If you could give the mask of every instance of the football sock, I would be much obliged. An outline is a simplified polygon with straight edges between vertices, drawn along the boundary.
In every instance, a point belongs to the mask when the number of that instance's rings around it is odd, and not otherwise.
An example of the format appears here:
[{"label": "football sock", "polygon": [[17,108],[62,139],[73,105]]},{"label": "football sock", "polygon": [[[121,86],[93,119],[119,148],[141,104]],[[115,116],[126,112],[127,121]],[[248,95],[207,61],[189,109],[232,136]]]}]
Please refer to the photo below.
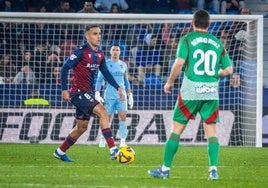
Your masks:
[{"label": "football sock", "polygon": [[74,143],[78,140],[73,138],[69,135],[68,135],[64,141],[60,146],[61,147],[59,147],[62,152],[66,152],[66,150],[67,150],[74,144],[76,144]]},{"label": "football sock", "polygon": [[102,133],[104,137],[109,148],[113,148],[115,145],[114,139],[111,131],[111,128],[104,128],[106,129],[102,129]]},{"label": "football sock", "polygon": [[162,165],[161,170],[164,171],[170,170],[170,167],[166,167],[165,165]]},{"label": "football sock", "polygon": [[169,139],[167,141],[165,146],[164,157],[164,164],[162,164],[166,167],[170,168],[174,157],[179,147],[180,138],[180,134],[179,134],[172,132]]},{"label": "football sock", "polygon": [[210,166],[209,169],[209,171],[213,170],[217,170],[217,167],[215,166]]},{"label": "football sock", "polygon": [[127,128],[126,122],[124,121],[120,121],[119,124],[119,128],[120,138],[126,138]]},{"label": "football sock", "polygon": [[216,166],[218,165],[218,161],[220,146],[218,140],[219,139],[215,136],[211,136],[213,137],[208,137],[208,152],[209,166]]}]

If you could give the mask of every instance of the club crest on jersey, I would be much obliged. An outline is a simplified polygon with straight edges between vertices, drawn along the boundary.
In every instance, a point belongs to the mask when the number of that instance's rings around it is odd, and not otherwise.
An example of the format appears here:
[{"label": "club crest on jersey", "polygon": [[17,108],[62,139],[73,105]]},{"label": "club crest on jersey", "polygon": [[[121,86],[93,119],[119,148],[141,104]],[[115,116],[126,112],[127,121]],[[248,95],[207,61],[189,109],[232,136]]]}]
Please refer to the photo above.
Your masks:
[{"label": "club crest on jersey", "polygon": [[196,93],[201,94],[216,93],[217,92],[217,88],[212,86],[203,85],[199,87],[196,87],[195,89]]},{"label": "club crest on jersey", "polygon": [[71,54],[70,56],[70,60],[73,60],[77,58],[78,57],[74,54]]}]

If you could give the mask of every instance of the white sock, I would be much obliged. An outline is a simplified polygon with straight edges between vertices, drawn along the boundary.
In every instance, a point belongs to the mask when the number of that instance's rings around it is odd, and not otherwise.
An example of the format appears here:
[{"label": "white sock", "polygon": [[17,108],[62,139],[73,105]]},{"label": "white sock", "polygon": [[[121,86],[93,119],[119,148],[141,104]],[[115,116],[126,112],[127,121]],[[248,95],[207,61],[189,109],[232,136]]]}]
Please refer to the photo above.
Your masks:
[{"label": "white sock", "polygon": [[215,166],[210,166],[209,169],[209,171],[213,170],[217,170],[217,167]]},{"label": "white sock", "polygon": [[163,172],[164,171],[167,171],[168,170],[169,172],[170,168],[171,167],[167,167],[164,165],[163,164],[161,168]]},{"label": "white sock", "polygon": [[58,147],[57,151],[59,155],[64,155],[66,153],[64,152],[59,148]]},{"label": "white sock", "polygon": [[111,148],[110,147],[110,152],[111,152],[118,147],[115,146]]}]

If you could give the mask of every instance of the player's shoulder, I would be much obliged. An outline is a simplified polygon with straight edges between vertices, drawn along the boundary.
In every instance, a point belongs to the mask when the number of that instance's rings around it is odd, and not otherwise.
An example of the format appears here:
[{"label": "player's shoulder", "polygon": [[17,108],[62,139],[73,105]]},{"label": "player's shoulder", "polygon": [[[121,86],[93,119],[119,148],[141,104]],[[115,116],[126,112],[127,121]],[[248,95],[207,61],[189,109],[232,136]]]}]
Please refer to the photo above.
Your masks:
[{"label": "player's shoulder", "polygon": [[108,64],[112,63],[112,60],[110,59],[106,59],[106,64]]},{"label": "player's shoulder", "polygon": [[120,63],[125,66],[127,66],[127,63],[124,61],[120,60]]},{"label": "player's shoulder", "polygon": [[75,54],[79,54],[84,53],[82,52],[86,49],[85,45],[82,45],[78,47],[72,52]]}]

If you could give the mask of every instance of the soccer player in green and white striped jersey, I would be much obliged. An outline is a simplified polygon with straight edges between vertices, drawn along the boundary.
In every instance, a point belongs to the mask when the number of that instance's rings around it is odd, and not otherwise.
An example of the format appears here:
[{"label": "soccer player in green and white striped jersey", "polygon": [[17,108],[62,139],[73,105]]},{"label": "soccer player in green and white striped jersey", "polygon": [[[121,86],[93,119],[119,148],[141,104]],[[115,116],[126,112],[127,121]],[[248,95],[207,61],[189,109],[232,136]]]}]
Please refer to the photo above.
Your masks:
[{"label": "soccer player in green and white striped jersey", "polygon": [[218,86],[219,78],[232,74],[233,70],[231,61],[223,45],[219,39],[207,32],[209,25],[210,16],[208,12],[204,10],[197,10],[194,14],[192,22],[194,31],[189,33],[182,38],[178,46],[175,63],[173,64],[170,75],[164,87],[164,91],[166,94],[170,94],[175,80],[181,73],[182,67],[185,66],[184,76],[178,99],[174,107],[173,124],[170,136],[165,145],[164,161],[161,167],[155,170],[149,170],[148,172],[150,176],[164,179],[169,178],[169,174],[173,159],[179,148],[180,136],[183,132],[189,120],[194,119],[197,113],[199,113],[204,123],[204,129],[208,144],[209,174],[209,180],[218,180],[218,174],[217,170],[219,151],[220,147],[216,130],[216,123],[219,122],[219,103]]}]

